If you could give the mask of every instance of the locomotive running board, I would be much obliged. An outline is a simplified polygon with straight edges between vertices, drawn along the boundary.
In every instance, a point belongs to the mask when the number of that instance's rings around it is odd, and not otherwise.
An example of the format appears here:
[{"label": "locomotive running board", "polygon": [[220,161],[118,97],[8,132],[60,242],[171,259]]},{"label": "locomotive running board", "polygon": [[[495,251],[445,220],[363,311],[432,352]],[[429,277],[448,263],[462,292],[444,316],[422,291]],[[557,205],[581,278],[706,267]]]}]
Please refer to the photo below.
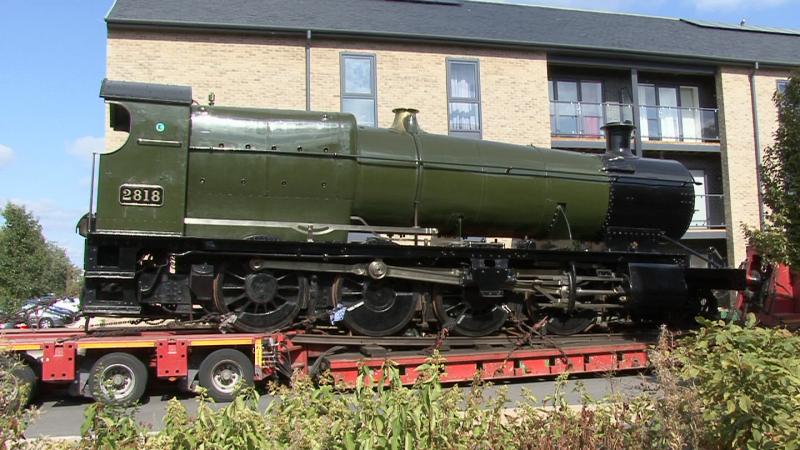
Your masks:
[{"label": "locomotive running board", "polygon": [[289,229],[307,235],[308,241],[313,243],[313,237],[324,235],[339,231],[392,234],[427,235],[438,235],[438,228],[376,226],[344,224],[330,224],[272,221],[220,219],[196,218],[188,217],[183,220],[185,225],[196,225],[242,227],[276,228]]}]

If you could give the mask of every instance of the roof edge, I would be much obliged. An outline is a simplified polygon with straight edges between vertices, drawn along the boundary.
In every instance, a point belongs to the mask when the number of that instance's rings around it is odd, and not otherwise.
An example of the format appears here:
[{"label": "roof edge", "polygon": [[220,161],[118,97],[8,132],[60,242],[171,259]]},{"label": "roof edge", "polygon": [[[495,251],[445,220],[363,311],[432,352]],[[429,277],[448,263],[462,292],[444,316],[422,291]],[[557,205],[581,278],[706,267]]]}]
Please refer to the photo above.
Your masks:
[{"label": "roof edge", "polygon": [[123,27],[182,30],[188,29],[226,32],[247,31],[254,31],[266,33],[280,33],[291,34],[298,33],[305,37],[307,31],[328,37],[339,37],[350,38],[363,36],[402,41],[417,41],[441,43],[462,43],[498,47],[533,48],[543,50],[553,49],[558,51],[567,50],[589,52],[593,54],[600,52],[608,54],[656,58],[665,58],[679,61],[717,63],[751,66],[757,63],[761,66],[780,68],[799,68],[800,63],[796,64],[783,61],[704,57],[671,52],[654,52],[593,46],[586,46],[540,42],[511,41],[492,39],[471,39],[454,36],[440,35],[410,35],[399,33],[353,31],[313,28],[251,26],[246,25],[217,23],[135,19],[113,19],[106,17],[108,29],[119,24]]}]

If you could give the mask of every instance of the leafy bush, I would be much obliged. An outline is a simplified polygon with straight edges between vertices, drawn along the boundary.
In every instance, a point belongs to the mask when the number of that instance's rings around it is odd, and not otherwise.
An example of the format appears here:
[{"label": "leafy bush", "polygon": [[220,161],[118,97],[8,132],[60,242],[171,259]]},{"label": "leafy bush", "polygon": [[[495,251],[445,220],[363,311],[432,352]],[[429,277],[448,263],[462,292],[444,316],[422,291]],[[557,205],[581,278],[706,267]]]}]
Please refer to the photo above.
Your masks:
[{"label": "leafy bush", "polygon": [[756,327],[756,318],[751,314],[744,325],[728,324],[721,321],[700,320],[703,327],[692,336],[683,341],[675,356],[682,365],[678,374],[688,383],[688,391],[692,391],[702,410],[703,421],[706,425],[705,445],[709,447],[728,448],[800,448],[800,337],[785,330]]},{"label": "leafy bush", "polygon": [[27,408],[20,399],[28,397],[30,388],[19,380],[15,374],[23,367],[22,362],[11,356],[0,353],[0,449],[10,448],[11,449],[24,447],[23,434],[28,424],[36,416],[36,410]]},{"label": "leafy bush", "polygon": [[763,199],[766,209],[766,222],[760,229],[743,226],[745,234],[750,241],[768,261],[787,264],[796,269],[800,269],[800,72],[794,72],[790,78],[783,94],[776,92],[773,97],[778,113],[778,127],[774,134],[774,143],[765,149],[761,168]]}]

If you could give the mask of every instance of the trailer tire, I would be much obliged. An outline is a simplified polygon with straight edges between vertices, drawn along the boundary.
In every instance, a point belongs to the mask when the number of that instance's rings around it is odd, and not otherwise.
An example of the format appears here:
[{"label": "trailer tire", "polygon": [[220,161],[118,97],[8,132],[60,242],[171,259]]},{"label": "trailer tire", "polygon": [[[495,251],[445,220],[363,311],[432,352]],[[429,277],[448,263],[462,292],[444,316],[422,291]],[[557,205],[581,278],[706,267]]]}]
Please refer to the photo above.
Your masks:
[{"label": "trailer tire", "polygon": [[207,355],[200,365],[198,372],[199,384],[207,390],[209,396],[216,401],[223,402],[231,402],[235,397],[240,385],[253,386],[253,377],[254,367],[252,361],[244,354],[238,350],[228,348],[217,350]]},{"label": "trailer tire", "polygon": [[86,388],[89,389],[89,393],[95,400],[111,404],[128,406],[137,402],[142,396],[146,390],[148,375],[148,369],[141,360],[130,354],[122,352],[113,352],[100,357],[92,366]]},{"label": "trailer tire", "polygon": [[28,364],[23,364],[13,369],[11,373],[15,385],[12,393],[10,393],[9,404],[12,409],[17,409],[22,408],[28,405],[34,396],[36,387],[36,376],[34,371]]}]

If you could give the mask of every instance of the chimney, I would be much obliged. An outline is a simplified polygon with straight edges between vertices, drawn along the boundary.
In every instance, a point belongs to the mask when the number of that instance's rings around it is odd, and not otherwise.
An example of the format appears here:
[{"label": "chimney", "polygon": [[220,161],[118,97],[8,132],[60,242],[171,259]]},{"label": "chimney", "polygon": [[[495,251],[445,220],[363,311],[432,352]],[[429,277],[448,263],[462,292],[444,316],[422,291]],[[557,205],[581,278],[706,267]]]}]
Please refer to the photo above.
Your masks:
[{"label": "chimney", "polygon": [[409,108],[397,108],[392,110],[395,115],[391,128],[401,133],[417,134],[421,132],[416,115],[419,111],[417,109]]},{"label": "chimney", "polygon": [[632,158],[636,157],[631,150],[631,136],[633,131],[636,127],[629,121],[623,122],[611,122],[600,128],[605,131],[606,145],[606,156],[611,157],[615,157]]}]

